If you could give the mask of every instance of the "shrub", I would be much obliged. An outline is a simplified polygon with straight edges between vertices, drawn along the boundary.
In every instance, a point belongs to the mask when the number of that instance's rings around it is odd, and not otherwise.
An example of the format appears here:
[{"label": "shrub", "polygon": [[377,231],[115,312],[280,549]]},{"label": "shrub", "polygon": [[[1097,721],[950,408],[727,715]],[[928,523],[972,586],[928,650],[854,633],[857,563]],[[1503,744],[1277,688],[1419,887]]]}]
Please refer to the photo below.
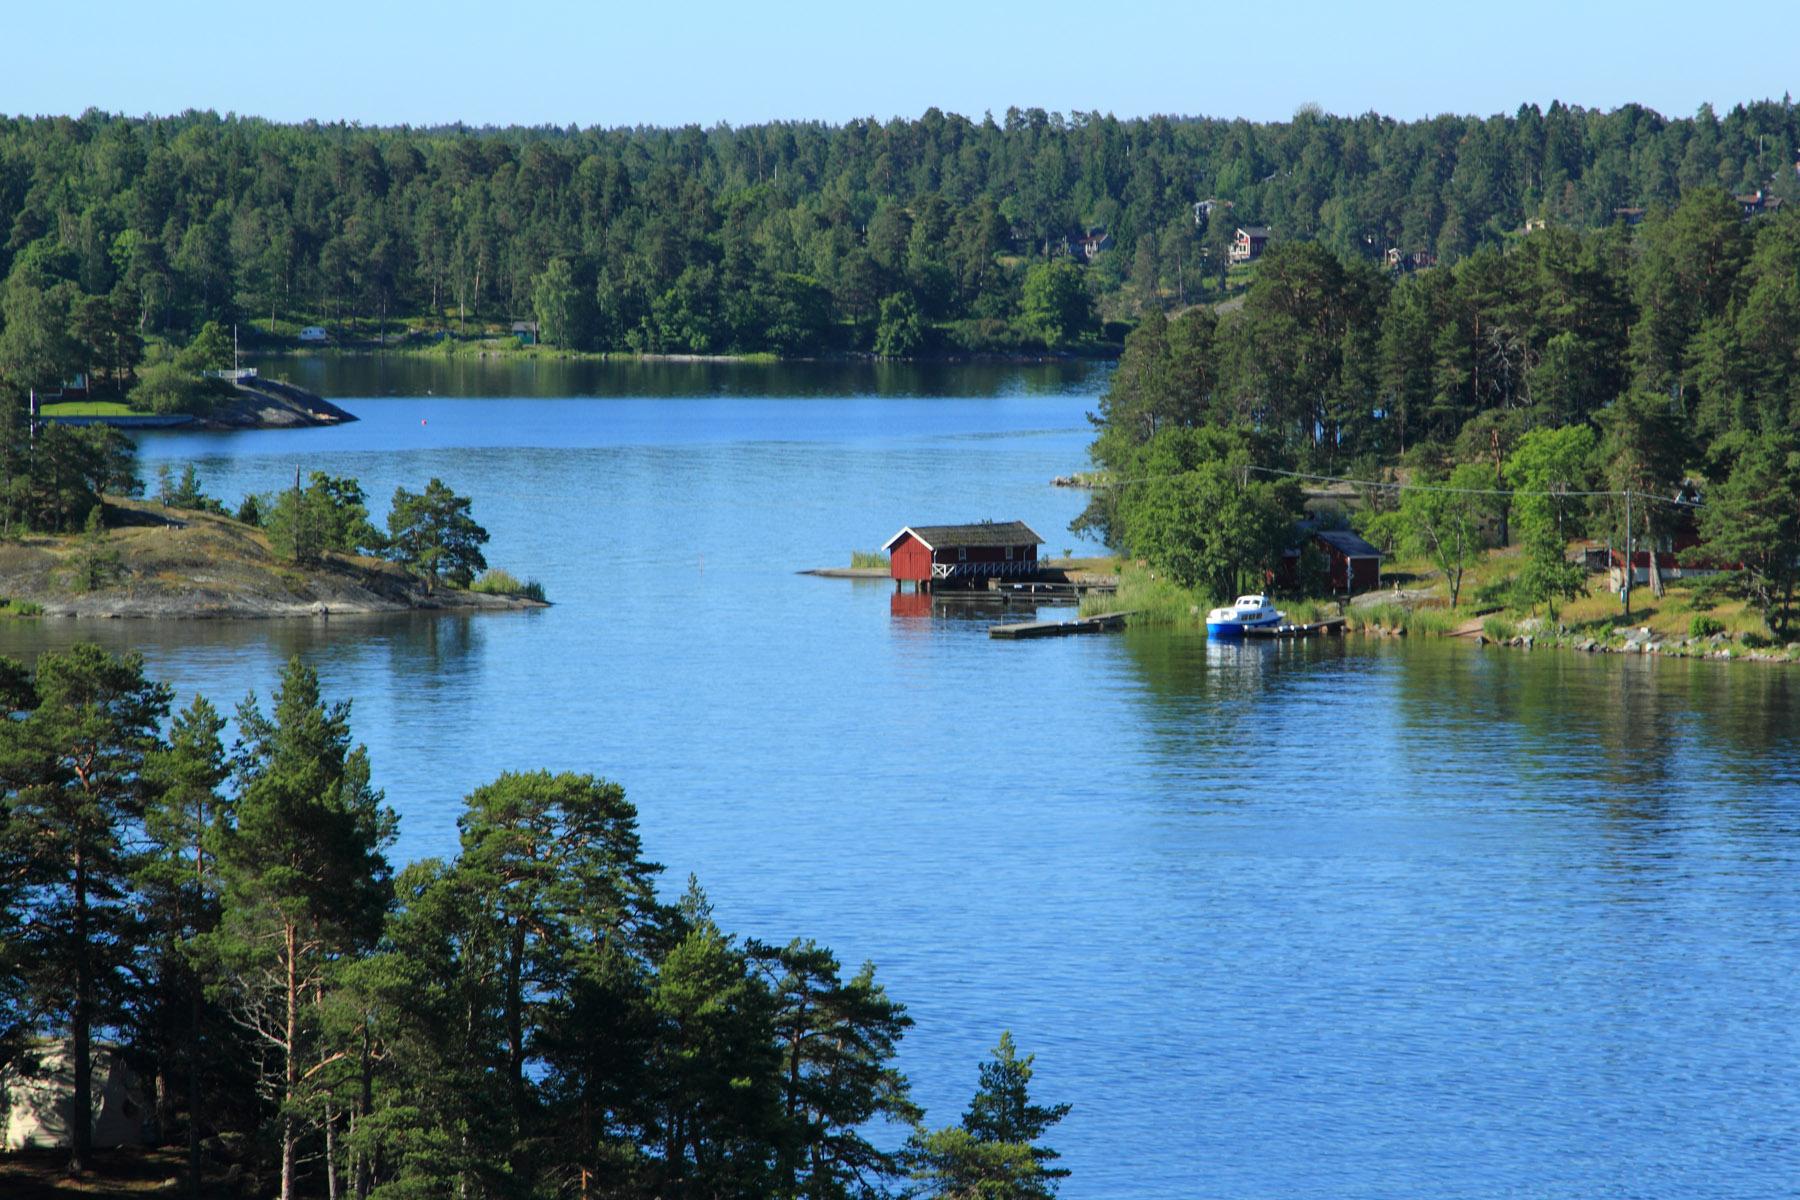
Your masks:
[{"label": "shrub", "polygon": [[84,531],[71,558],[72,571],[70,581],[76,591],[91,592],[107,587],[122,575],[124,570],[122,555],[107,539],[102,507],[97,506],[90,510]]},{"label": "shrub", "polygon": [[544,589],[541,583],[535,579],[522,582],[508,571],[498,568],[486,570],[471,586],[470,590],[489,594],[521,596],[541,603],[546,601]]},{"label": "shrub", "polygon": [[487,570],[470,586],[470,590],[491,594],[518,594],[524,586],[518,578],[502,568],[492,568]]},{"label": "shrub", "polygon": [[139,381],[129,395],[129,403],[135,410],[161,415],[182,414],[204,416],[213,406],[217,393],[210,383],[171,363],[160,363],[139,371]]},{"label": "shrub", "polygon": [[1736,572],[1720,572],[1697,578],[1688,589],[1690,605],[1694,608],[1709,608],[1725,602],[1733,597]]},{"label": "shrub", "polygon": [[196,469],[191,462],[185,465],[178,479],[167,463],[158,466],[158,500],[164,507],[207,512],[225,516],[226,510],[221,502],[203,493]]},{"label": "shrub", "polygon": [[1002,319],[990,318],[970,318],[952,323],[947,330],[948,339],[955,349],[970,352],[1008,350],[1015,347],[1018,339],[1009,323]]},{"label": "shrub", "polygon": [[1689,631],[1690,637],[1697,639],[1707,638],[1724,632],[1725,627],[1723,623],[1717,619],[1706,615],[1695,615],[1689,623]]},{"label": "shrub", "polygon": [[1489,616],[1483,620],[1482,625],[1483,632],[1489,639],[1497,642],[1506,641],[1517,635],[1517,627],[1511,622],[1499,616]]}]

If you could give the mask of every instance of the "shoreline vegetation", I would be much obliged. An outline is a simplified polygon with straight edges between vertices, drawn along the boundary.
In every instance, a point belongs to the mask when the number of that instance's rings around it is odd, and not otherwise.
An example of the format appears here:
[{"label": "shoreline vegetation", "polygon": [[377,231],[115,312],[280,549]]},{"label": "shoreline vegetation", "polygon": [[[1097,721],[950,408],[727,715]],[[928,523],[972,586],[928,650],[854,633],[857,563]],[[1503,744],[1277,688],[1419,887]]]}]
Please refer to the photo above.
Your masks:
[{"label": "shoreline vegetation", "polygon": [[[1377,637],[1446,637],[1464,639],[1477,645],[1529,650],[1554,648],[1587,653],[1615,653],[1800,665],[1800,641],[1782,643],[1767,635],[1761,620],[1740,601],[1721,596],[1701,579],[1671,581],[1660,598],[1645,593],[1629,618],[1617,610],[1618,598],[1605,588],[1603,575],[1591,577],[1554,619],[1489,600],[1450,609],[1442,582],[1429,580],[1423,562],[1397,562],[1391,585],[1342,600],[1313,597],[1275,597],[1276,606],[1295,624],[1342,616],[1347,634]],[[1229,600],[1179,583],[1142,561],[1120,563],[1118,592],[1084,599],[1078,609],[1082,617],[1131,610],[1130,626],[1203,627],[1207,611]],[[1472,579],[1491,596],[1504,589],[1519,557],[1503,549],[1489,552],[1471,568]]]},{"label": "shoreline vegetation", "polygon": [[470,359],[521,362],[544,360],[575,362],[782,365],[811,362],[852,363],[959,364],[963,363],[1030,364],[1065,362],[1115,361],[1122,352],[1122,342],[1102,342],[1056,350],[1033,348],[978,350],[940,350],[888,355],[848,349],[802,353],[785,353],[767,350],[711,353],[576,349],[541,343],[526,343],[497,329],[473,336],[455,334],[444,328],[419,326],[386,343],[369,340],[336,341],[324,346],[301,346],[289,340],[260,337],[246,345],[246,353],[293,358],[383,355],[423,359]]}]

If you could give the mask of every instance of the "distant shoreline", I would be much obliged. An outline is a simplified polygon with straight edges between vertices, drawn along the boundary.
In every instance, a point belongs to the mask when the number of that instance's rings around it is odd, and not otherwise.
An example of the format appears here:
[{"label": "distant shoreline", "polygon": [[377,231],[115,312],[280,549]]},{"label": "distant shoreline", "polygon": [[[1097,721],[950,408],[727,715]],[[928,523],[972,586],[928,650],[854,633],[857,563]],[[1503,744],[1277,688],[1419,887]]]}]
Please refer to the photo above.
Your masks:
[{"label": "distant shoreline", "polygon": [[256,345],[246,351],[260,357],[288,359],[389,356],[450,362],[461,360],[528,362],[542,360],[570,362],[629,363],[788,365],[808,363],[888,365],[1043,365],[1116,361],[1123,349],[1119,344],[1102,343],[1072,351],[1027,350],[955,351],[893,357],[850,351],[789,356],[764,351],[724,354],[660,353],[566,350],[548,346],[509,346],[495,339],[467,341],[446,352],[442,342],[406,338],[387,345],[361,340],[324,346]]}]

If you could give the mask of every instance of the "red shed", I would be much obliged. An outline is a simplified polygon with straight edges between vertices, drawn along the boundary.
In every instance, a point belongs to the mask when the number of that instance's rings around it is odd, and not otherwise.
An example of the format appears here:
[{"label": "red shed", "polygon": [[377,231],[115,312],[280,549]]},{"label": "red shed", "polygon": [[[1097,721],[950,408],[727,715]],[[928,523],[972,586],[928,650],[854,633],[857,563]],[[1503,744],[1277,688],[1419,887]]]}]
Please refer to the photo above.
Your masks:
[{"label": "red shed", "polygon": [[918,588],[965,587],[983,586],[988,579],[1029,577],[1038,573],[1037,548],[1044,540],[1023,522],[985,521],[973,524],[908,526],[899,531],[882,548],[890,553],[891,575],[897,581],[913,581]]},{"label": "red shed", "polygon": [[[1322,530],[1302,524],[1299,529],[1324,558],[1326,567],[1324,582],[1331,593],[1353,593],[1379,588],[1381,552],[1361,537],[1347,530]],[[1299,571],[1302,550],[1292,549],[1284,553],[1276,579],[1285,587],[1300,586]]]}]

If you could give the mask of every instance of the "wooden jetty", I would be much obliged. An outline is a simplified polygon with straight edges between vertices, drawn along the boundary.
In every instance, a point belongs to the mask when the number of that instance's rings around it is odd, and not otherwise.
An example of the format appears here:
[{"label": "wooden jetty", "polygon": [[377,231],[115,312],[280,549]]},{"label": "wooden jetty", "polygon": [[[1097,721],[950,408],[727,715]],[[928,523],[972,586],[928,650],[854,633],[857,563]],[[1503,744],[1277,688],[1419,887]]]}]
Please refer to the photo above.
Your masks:
[{"label": "wooden jetty", "polygon": [[1124,628],[1126,621],[1136,610],[1107,613],[1064,621],[1044,621],[990,625],[988,631],[990,637],[1006,639],[1053,637],[1104,632]]},{"label": "wooden jetty", "polygon": [[1089,593],[1112,593],[1117,591],[1117,582],[1075,582],[1049,577],[1014,581],[994,579],[989,581],[987,590],[1008,600],[1016,599],[1031,601],[1050,599],[1079,599]]},{"label": "wooden jetty", "polygon": [[1245,628],[1242,632],[1245,637],[1268,638],[1299,638],[1343,633],[1346,622],[1342,616],[1311,623],[1289,624]]}]

